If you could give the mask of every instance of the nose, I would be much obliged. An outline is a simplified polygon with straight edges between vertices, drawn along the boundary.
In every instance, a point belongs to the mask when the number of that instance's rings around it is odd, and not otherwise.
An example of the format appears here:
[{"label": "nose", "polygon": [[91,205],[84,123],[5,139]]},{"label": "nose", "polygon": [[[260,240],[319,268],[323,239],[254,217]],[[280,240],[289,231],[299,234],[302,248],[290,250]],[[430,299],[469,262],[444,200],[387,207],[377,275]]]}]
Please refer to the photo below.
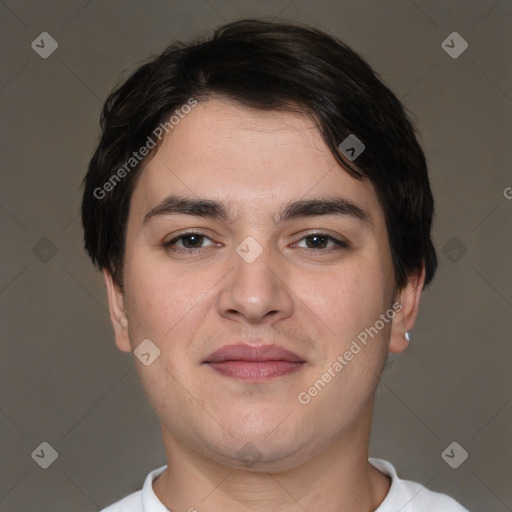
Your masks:
[{"label": "nose", "polygon": [[249,323],[253,324],[262,323],[272,324],[291,315],[293,310],[293,295],[286,283],[287,272],[282,265],[278,265],[277,258],[273,257],[270,248],[263,248],[261,254],[253,261],[249,258],[244,258],[234,250],[232,256],[232,271],[227,274],[226,279],[222,281],[222,288],[220,292],[218,301],[219,313],[224,317],[244,324]]}]

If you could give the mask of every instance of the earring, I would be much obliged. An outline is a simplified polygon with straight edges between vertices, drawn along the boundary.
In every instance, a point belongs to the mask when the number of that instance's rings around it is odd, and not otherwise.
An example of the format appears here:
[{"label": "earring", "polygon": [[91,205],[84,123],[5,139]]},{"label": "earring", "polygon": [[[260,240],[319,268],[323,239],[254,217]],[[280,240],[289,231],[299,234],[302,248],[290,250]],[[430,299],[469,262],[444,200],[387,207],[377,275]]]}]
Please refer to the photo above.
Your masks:
[{"label": "earring", "polygon": [[409,343],[410,341],[410,334],[407,330],[407,332],[405,332],[404,337]]}]

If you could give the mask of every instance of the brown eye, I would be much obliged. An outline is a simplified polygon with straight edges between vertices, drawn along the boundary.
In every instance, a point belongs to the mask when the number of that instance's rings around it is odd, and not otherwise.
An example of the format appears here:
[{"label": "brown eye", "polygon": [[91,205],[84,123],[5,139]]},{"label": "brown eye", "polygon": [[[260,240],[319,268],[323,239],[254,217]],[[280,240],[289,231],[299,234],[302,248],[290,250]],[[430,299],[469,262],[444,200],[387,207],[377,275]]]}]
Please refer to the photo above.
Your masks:
[{"label": "brown eye", "polygon": [[182,243],[185,248],[193,249],[201,247],[205,237],[203,235],[197,234],[192,234],[188,235],[185,235],[181,237]]},{"label": "brown eye", "polygon": [[304,238],[308,241],[307,242],[308,248],[318,249],[321,248],[325,248],[329,242],[329,238],[325,236],[319,235],[312,235]]},{"label": "brown eye", "polygon": [[184,233],[163,244],[165,248],[177,252],[186,252],[191,253],[207,247],[215,245],[210,238],[203,234],[194,232],[187,233]]},{"label": "brown eye", "polygon": [[[329,235],[322,233],[314,233],[306,236],[302,238],[300,242],[296,245],[300,247],[309,249],[318,250],[333,248],[345,248],[349,247],[348,243],[342,240],[339,240]],[[306,241],[305,245],[301,245],[302,241]]]}]

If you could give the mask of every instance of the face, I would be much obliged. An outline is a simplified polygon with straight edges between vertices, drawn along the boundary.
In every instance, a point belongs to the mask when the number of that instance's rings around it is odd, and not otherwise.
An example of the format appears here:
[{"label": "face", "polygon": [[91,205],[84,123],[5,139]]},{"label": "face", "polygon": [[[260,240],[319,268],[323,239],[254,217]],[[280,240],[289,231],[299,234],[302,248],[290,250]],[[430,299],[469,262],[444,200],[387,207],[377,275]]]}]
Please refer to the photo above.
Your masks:
[{"label": "face", "polygon": [[[165,442],[178,443],[216,461],[237,467],[250,442],[263,468],[286,469],[319,453],[330,443],[353,429],[371,402],[392,334],[409,327],[411,307],[404,301],[402,311],[391,309],[395,299],[393,269],[383,212],[370,181],[354,179],[337,164],[311,120],[298,114],[250,110],[233,102],[217,99],[201,103],[176,125],[140,176],[132,196],[127,229],[123,295],[107,280],[117,343],[121,350],[131,351],[148,338],[161,353],[148,367],[135,360],[145,392],[160,418]],[[239,344],[219,355],[216,350]],[[404,348],[396,341],[395,352]]]}]

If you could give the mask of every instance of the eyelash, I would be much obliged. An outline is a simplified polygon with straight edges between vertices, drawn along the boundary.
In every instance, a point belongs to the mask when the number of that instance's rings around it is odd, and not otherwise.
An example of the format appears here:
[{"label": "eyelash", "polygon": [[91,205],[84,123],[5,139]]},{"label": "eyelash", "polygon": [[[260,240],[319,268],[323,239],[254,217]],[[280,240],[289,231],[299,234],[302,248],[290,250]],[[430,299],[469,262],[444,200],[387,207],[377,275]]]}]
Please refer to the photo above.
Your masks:
[{"label": "eyelash", "polygon": [[[175,243],[182,239],[195,235],[196,236],[202,236],[207,239],[211,240],[206,234],[194,231],[183,233],[169,241],[163,244],[164,248],[178,254],[191,254],[196,253],[202,249],[206,249],[204,247],[188,249],[190,248],[180,248],[172,247]],[[339,250],[346,249],[350,247],[349,243],[343,240],[340,240],[332,236],[322,232],[313,232],[303,236],[299,241],[300,242],[305,239],[312,237],[319,237],[326,238],[334,243],[336,247],[331,247],[331,250]],[[323,249],[305,248],[301,248],[317,252],[324,251],[329,251],[329,249],[321,248]],[[214,246],[215,243],[210,246],[208,247]],[[298,243],[297,241],[294,245]]]}]

